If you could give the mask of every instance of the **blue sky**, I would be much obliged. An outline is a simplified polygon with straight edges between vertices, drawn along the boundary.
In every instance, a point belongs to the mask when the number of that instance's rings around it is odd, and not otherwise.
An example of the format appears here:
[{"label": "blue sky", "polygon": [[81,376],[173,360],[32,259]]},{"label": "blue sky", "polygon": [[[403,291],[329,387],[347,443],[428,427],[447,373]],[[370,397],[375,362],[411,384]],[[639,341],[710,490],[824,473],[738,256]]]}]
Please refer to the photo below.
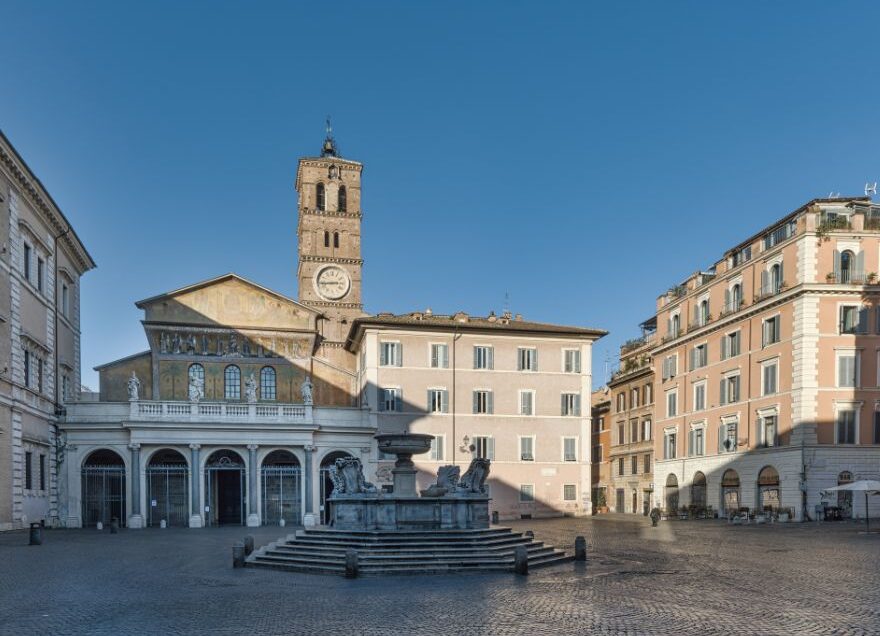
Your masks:
[{"label": "blue sky", "polygon": [[259,2],[41,3],[1,1],[0,125],[69,217],[99,266],[83,279],[83,378],[96,388],[93,366],[146,348],[136,300],[231,271],[296,297],[296,198],[293,186],[296,159],[319,151],[325,115],[331,114],[342,154],[365,163],[363,199],[366,310],[400,312],[431,307],[437,312],[501,310],[509,293],[511,309],[529,319],[604,328],[612,332],[596,345],[594,371],[597,385],[621,342],[636,335],[663,290],[720,257],[723,251],[814,196],[862,193],[865,181],[878,180],[878,6],[866,3],[702,3],[401,2],[263,3]]}]

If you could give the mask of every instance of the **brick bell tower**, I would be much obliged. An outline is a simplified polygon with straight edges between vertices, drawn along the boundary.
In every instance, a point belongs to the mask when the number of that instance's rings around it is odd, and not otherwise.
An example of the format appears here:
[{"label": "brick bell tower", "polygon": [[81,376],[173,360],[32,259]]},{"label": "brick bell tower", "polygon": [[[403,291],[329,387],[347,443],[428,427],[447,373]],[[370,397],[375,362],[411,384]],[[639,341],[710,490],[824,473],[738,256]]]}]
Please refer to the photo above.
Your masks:
[{"label": "brick bell tower", "polygon": [[320,322],[321,337],[317,355],[353,374],[356,370],[356,358],[343,348],[353,319],[364,315],[361,294],[362,273],[361,242],[361,182],[362,164],[339,156],[328,118],[327,133],[320,156],[299,158],[295,186],[299,196],[298,211],[298,279],[299,301],[322,312],[325,319]]}]

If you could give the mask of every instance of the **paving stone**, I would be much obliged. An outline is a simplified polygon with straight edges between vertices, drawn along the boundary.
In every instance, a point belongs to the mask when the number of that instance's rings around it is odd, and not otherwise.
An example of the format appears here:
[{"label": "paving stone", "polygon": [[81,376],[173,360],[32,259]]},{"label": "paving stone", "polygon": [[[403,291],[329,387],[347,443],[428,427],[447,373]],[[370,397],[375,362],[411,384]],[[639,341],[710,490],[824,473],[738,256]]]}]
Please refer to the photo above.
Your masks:
[{"label": "paving stone", "polygon": [[179,634],[210,633],[220,634],[425,635],[665,634],[842,634],[863,636],[880,634],[880,535],[858,534],[859,525],[850,523],[732,526],[720,521],[670,521],[652,529],[647,517],[606,514],[592,519],[530,520],[508,524],[518,531],[533,530],[537,539],[572,552],[576,535],[586,536],[590,561],[533,571],[528,578],[505,574],[357,579],[231,567],[231,545],[252,533],[258,546],[286,535],[290,528],[123,530],[117,535],[91,530],[46,530],[42,547],[27,546],[27,532],[0,534],[0,634]]}]

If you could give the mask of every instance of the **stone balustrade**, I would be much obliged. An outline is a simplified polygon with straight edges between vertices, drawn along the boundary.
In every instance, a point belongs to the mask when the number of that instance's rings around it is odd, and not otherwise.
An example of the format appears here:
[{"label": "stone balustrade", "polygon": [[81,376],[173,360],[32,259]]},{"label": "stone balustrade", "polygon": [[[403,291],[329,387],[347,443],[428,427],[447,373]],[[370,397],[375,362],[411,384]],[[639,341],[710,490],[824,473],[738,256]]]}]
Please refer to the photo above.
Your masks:
[{"label": "stone balustrade", "polygon": [[291,423],[311,423],[313,419],[312,405],[289,404],[167,401],[135,400],[130,402],[130,420],[137,421],[172,420],[179,421],[241,421]]}]

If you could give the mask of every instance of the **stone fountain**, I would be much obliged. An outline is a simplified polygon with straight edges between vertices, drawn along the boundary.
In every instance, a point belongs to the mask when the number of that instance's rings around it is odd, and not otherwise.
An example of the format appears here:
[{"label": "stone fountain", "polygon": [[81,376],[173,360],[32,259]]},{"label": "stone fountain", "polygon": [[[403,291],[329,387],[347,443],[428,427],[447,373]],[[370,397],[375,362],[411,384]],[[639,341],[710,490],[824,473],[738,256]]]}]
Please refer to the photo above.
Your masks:
[{"label": "stone fountain", "polygon": [[462,477],[458,466],[442,466],[438,472],[437,482],[418,494],[416,490],[416,471],[411,456],[428,452],[434,436],[422,434],[397,433],[376,435],[379,450],[397,457],[393,471],[393,493],[383,493],[364,479],[361,461],[356,458],[340,458],[330,470],[334,488],[328,502],[331,507],[331,527],[341,530],[390,531],[401,530],[463,530],[489,528],[488,497],[485,488],[485,480],[489,473],[489,459],[475,459]]}]

